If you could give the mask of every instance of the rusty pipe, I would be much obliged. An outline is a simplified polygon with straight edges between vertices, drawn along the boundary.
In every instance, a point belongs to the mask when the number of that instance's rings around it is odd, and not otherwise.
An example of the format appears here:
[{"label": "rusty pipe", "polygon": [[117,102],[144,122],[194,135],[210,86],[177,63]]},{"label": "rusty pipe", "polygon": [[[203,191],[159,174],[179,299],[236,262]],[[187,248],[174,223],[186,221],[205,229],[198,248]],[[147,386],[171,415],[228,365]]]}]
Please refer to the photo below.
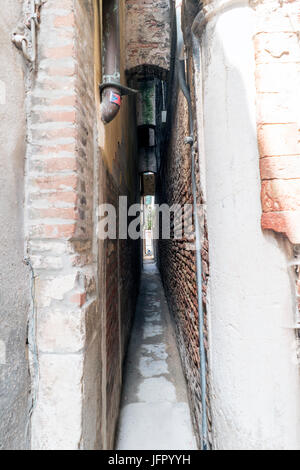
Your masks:
[{"label": "rusty pipe", "polygon": [[103,83],[102,90],[101,115],[102,121],[106,124],[112,121],[116,116],[120,109],[122,101],[120,90],[112,84],[120,84],[120,44],[119,21],[119,0],[103,0],[103,61],[102,65],[103,71]]},{"label": "rusty pipe", "polygon": [[102,93],[101,112],[101,118],[104,124],[108,124],[116,117],[119,112],[122,102],[122,98],[120,92],[115,86],[109,86],[104,89]]},{"label": "rusty pipe", "polygon": [[120,84],[120,39],[119,8],[119,0],[104,0],[103,3],[103,70],[104,82],[110,82],[115,81]]},{"label": "rusty pipe", "polygon": [[119,0],[103,0],[103,51],[102,58],[103,82],[100,86],[101,102],[101,118],[105,125],[109,123],[118,115],[122,102],[122,96],[136,94],[139,92],[120,84],[120,41],[119,8]]}]

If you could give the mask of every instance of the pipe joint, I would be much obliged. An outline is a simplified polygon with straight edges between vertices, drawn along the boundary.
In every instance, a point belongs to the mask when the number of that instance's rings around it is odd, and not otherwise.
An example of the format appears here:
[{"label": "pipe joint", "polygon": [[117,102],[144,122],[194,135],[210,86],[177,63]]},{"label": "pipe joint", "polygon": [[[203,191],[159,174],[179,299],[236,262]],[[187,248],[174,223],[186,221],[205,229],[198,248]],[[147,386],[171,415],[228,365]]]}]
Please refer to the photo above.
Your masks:
[{"label": "pipe joint", "polygon": [[101,109],[101,118],[104,124],[108,124],[116,117],[119,112],[121,106],[122,100],[121,94],[117,88],[113,87],[108,87],[104,89],[102,96]]},{"label": "pipe joint", "polygon": [[118,83],[106,82],[100,85],[101,105],[101,118],[104,124],[110,123],[117,115],[121,107],[122,101],[122,96],[130,95],[134,95],[138,93],[136,90],[127,87]]}]

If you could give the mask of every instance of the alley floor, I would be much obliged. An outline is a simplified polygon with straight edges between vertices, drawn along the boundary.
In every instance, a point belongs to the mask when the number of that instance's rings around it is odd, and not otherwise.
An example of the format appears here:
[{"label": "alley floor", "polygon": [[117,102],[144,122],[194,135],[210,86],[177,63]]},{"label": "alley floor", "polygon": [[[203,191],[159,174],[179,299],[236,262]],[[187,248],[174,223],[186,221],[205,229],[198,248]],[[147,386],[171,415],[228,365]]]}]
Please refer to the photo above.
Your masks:
[{"label": "alley floor", "polygon": [[147,261],[144,266],[141,283],[141,288],[131,340],[128,353],[126,366],[117,445],[117,450],[188,450],[197,449],[190,413],[187,395],[186,385],[182,370],[173,327],[159,274],[155,263]]}]

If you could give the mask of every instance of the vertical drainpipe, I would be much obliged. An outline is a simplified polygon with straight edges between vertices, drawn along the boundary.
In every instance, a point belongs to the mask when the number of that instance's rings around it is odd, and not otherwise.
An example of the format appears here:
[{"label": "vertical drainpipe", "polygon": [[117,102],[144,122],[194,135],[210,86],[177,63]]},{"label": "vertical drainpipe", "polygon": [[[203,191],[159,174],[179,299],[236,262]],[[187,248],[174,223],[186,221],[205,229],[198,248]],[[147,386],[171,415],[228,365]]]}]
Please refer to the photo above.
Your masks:
[{"label": "vertical drainpipe", "polygon": [[181,20],[182,0],[177,0],[176,5],[177,41],[177,64],[179,84],[188,104],[190,136],[186,138],[186,143],[191,144],[191,162],[192,182],[193,210],[195,230],[195,239],[196,273],[198,308],[199,349],[200,359],[200,375],[201,391],[202,419],[200,435],[202,442],[202,450],[208,450],[207,406],[206,403],[207,385],[206,380],[206,357],[204,331],[204,317],[202,291],[202,270],[201,243],[200,224],[197,206],[197,192],[195,168],[195,158],[196,152],[195,143],[193,115],[192,110],[192,103],[189,88],[186,82],[185,75],[185,68],[183,52],[184,45],[181,24]]},{"label": "vertical drainpipe", "polygon": [[101,100],[101,118],[105,125],[112,121],[118,115],[122,102],[122,96],[132,94],[136,94],[137,92],[125,86],[121,85],[120,66],[120,58],[121,54],[120,43],[120,24],[119,17],[120,11],[119,4],[119,0],[103,0],[103,61],[102,65],[103,71],[103,82],[100,86]]}]

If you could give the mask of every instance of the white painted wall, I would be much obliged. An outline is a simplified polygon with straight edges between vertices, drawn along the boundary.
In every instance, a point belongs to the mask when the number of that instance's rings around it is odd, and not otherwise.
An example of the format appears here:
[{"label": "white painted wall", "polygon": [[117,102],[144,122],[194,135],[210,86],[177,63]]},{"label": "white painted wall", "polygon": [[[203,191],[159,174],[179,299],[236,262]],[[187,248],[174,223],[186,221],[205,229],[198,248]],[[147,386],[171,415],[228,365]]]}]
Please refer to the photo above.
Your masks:
[{"label": "white painted wall", "polygon": [[292,328],[295,310],[293,285],[289,275],[283,241],[272,233],[263,233],[260,227],[261,212],[259,162],[256,132],[253,33],[254,12],[247,6],[238,6],[210,19],[202,34],[204,97],[204,134],[208,227],[210,247],[210,352],[212,388],[212,405],[215,447],[221,449],[281,449],[300,448],[300,387],[299,370],[293,359],[295,351],[295,332]]}]

